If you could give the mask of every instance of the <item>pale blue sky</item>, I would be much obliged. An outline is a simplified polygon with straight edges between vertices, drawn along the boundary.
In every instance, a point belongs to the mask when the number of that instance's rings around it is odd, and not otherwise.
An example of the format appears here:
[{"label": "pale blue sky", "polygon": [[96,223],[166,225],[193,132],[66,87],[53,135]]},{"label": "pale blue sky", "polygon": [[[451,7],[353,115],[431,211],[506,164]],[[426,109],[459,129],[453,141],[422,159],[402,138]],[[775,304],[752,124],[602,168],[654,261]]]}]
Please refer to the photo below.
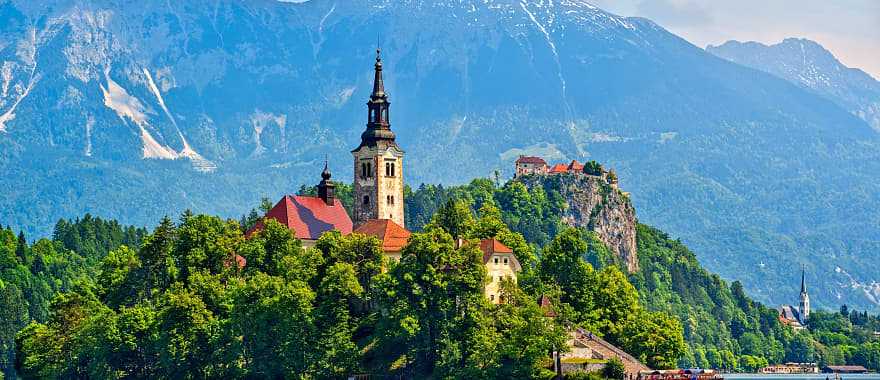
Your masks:
[{"label": "pale blue sky", "polygon": [[731,39],[762,42],[766,44],[775,44],[787,37],[804,37],[818,42],[829,50],[847,66],[860,68],[880,80],[880,0],[587,0],[608,11],[625,16],[640,16],[652,19],[671,31],[701,47],[711,44],[717,45]]}]

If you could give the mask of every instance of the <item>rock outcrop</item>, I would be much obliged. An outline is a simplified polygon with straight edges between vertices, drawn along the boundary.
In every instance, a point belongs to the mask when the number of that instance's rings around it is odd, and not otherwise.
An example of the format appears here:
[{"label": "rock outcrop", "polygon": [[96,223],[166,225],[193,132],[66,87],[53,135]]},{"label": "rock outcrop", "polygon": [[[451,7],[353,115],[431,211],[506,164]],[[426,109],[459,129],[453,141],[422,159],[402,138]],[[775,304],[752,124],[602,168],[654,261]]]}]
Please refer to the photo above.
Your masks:
[{"label": "rock outcrop", "polygon": [[624,264],[630,273],[638,270],[638,262],[636,238],[636,225],[637,221],[634,208],[627,194],[623,192],[615,185],[610,184],[606,177],[581,174],[558,174],[556,175],[531,175],[518,178],[528,187],[543,186],[546,191],[558,191],[567,203],[562,216],[562,222],[574,227],[582,227],[596,232],[600,240],[607,245]]}]

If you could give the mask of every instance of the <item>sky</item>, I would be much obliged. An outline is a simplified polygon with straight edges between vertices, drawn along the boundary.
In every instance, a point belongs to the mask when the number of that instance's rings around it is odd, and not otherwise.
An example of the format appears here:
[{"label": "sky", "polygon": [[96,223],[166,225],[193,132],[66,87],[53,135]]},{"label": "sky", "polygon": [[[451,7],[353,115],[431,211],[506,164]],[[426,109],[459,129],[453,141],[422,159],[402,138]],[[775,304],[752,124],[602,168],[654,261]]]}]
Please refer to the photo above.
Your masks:
[{"label": "sky", "polygon": [[846,66],[860,68],[880,81],[880,0],[591,0],[592,3],[610,12],[625,16],[639,16],[648,18],[700,47],[705,47],[709,44],[718,45],[728,40],[755,41],[767,44],[775,44],[788,37],[808,38],[819,43],[829,50]]}]

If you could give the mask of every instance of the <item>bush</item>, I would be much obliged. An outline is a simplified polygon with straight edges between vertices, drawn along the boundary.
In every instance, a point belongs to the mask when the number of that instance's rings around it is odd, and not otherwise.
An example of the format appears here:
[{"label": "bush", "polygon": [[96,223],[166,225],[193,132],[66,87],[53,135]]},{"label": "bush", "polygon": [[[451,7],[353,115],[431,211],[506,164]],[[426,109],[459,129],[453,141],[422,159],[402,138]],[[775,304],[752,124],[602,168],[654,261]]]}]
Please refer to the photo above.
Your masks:
[{"label": "bush", "polygon": [[600,375],[594,372],[577,371],[573,371],[568,373],[564,374],[563,378],[566,380],[601,380],[602,378]]},{"label": "bush", "polygon": [[603,376],[608,379],[624,379],[625,375],[625,370],[624,365],[619,359],[615,357],[610,359],[606,364],[603,370]]}]

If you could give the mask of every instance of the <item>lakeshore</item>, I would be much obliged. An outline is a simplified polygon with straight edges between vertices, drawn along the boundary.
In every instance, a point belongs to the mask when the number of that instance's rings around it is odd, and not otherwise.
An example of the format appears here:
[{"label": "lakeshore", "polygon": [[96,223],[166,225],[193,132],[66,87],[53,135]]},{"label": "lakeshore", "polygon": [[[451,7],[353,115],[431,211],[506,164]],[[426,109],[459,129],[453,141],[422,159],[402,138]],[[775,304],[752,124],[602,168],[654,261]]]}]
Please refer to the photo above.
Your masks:
[{"label": "lakeshore", "polygon": [[[733,379],[738,380],[814,380],[834,379],[834,374],[818,373],[820,374],[765,374],[756,373],[752,374],[724,374],[725,379],[729,380]],[[880,380],[880,373],[869,373],[865,374],[841,374],[840,377],[843,380]]]}]

